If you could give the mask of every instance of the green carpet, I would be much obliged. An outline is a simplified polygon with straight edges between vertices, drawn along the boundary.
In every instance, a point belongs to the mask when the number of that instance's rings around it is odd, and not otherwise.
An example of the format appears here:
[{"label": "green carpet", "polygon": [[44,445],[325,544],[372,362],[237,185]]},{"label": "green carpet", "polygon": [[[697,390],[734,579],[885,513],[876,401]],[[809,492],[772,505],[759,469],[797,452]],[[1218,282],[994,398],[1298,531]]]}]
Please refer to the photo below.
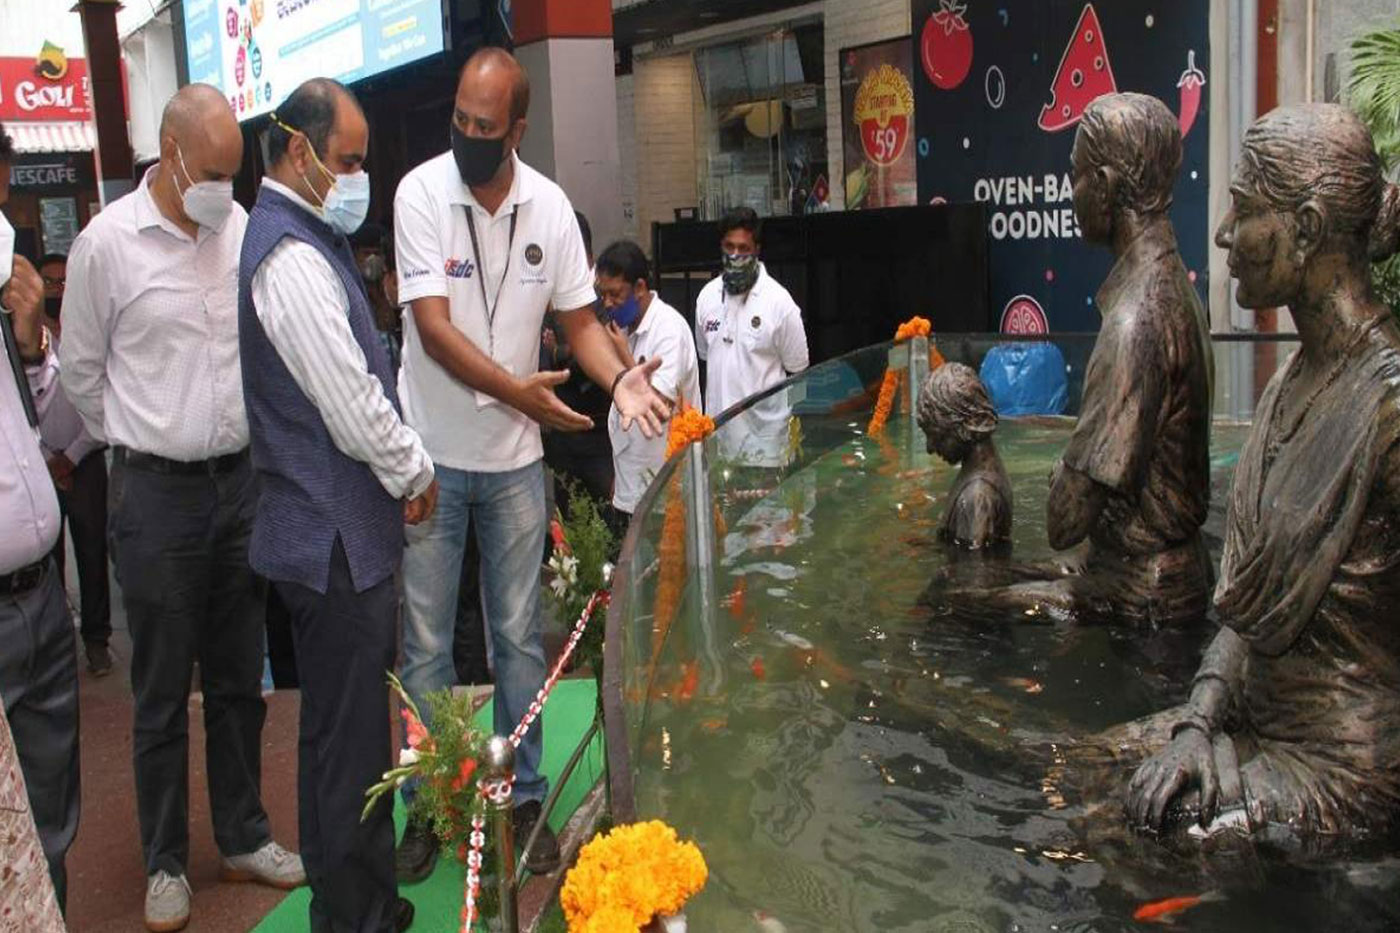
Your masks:
[{"label": "green carpet", "polygon": [[[553,786],[572,752],[592,722],[596,706],[596,684],[592,677],[559,681],[543,713],[546,742],[543,757],[543,768]],[[446,933],[457,928],[463,899],[464,867],[445,852],[432,875],[420,884],[401,886],[400,894],[414,902],[417,911],[413,930],[425,933]],[[594,739],[561,795],[550,820],[551,827],[558,831],[581,804],[603,773],[604,761],[603,740],[600,734]],[[255,929],[255,933],[305,933],[308,929],[309,889],[304,887],[287,896]],[[476,716],[477,725],[489,730],[492,722],[492,707],[489,702]],[[405,821],[405,809],[400,798],[395,805],[395,824],[401,834]]]}]

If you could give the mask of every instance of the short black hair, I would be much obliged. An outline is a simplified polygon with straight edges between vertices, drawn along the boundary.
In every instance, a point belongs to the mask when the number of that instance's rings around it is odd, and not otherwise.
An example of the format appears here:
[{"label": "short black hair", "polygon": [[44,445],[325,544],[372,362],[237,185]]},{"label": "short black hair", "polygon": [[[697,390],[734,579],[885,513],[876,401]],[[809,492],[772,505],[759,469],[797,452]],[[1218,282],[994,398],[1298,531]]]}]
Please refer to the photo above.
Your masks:
[{"label": "short black hair", "polygon": [[581,211],[575,210],[574,212],[579,228],[585,250],[586,256],[593,257],[593,244],[591,226],[587,218]]},{"label": "short black hair", "polygon": [[334,127],[336,107],[341,95],[347,96],[359,108],[358,100],[350,90],[335,80],[327,78],[312,78],[299,85],[276,110],[265,132],[266,158],[269,169],[279,163],[287,152],[293,136],[284,126],[305,134],[318,158],[324,159],[329,136]]},{"label": "short black hair", "polygon": [[67,259],[67,255],[63,253],[51,252],[42,256],[37,264],[36,268],[40,268],[45,265],[53,263],[62,263],[66,265]]},{"label": "short black hair", "polygon": [[631,285],[639,280],[644,281],[649,289],[653,287],[650,266],[644,253],[637,244],[629,240],[620,240],[611,244],[597,257],[596,273],[612,277],[620,277]]},{"label": "short black hair", "polygon": [[348,238],[353,249],[370,249],[383,250],[389,232],[386,227],[374,221],[367,221],[353,233]]},{"label": "short black hair", "polygon": [[0,126],[0,163],[7,164],[12,163],[15,152],[13,141],[1,123]]},{"label": "short black hair", "polygon": [[751,233],[756,244],[761,242],[762,223],[757,213],[752,207],[743,206],[729,209],[723,216],[719,222],[719,234],[721,239],[730,232],[737,229],[742,229]]}]

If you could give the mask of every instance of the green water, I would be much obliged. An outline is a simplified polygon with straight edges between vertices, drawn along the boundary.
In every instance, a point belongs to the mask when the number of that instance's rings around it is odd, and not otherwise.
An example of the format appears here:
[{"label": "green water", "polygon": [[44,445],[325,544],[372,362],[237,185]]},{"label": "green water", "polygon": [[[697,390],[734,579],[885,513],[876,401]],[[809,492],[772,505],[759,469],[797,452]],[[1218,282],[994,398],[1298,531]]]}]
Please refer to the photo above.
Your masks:
[{"label": "green water", "polygon": [[[1400,930],[1400,870],[1388,860],[1315,864],[1251,850],[1202,855],[1194,845],[1177,850],[1122,833],[1105,838],[1085,832],[1082,802],[1065,799],[1045,766],[1059,743],[1183,700],[1210,630],[1160,633],[1014,619],[981,620],[919,606],[920,592],[948,558],[933,538],[955,470],[906,445],[899,429],[884,450],[842,419],[807,417],[802,425],[818,455],[757,501],[732,487],[751,477],[716,477],[728,527],[719,574],[718,667],[702,661],[704,636],[693,616],[677,623],[661,657],[637,737],[639,813],[664,818],[700,844],[711,870],[710,882],[687,910],[692,929],[708,931],[1103,931],[1135,928],[1132,912],[1147,901],[1211,891],[1220,895],[1178,917],[1179,926],[1193,930]],[[1048,473],[1068,437],[1068,422],[1003,425],[996,436],[1015,489],[1015,561],[1049,560],[1044,524]],[[1246,429],[1222,424],[1213,439],[1213,504],[1206,535],[1217,557],[1228,482]]]}]

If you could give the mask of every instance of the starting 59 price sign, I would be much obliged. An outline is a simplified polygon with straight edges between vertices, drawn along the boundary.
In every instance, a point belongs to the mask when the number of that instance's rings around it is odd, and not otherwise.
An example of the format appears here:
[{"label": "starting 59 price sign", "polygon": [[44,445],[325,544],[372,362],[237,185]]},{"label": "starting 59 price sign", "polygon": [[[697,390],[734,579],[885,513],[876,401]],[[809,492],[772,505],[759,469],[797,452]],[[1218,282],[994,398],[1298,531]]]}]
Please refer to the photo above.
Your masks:
[{"label": "starting 59 price sign", "polygon": [[1086,108],[1097,96],[1118,91],[1136,91],[1160,98],[1177,117],[1185,148],[1172,213],[1184,261],[1203,299],[1207,295],[1209,114],[1206,69],[1209,63],[1209,0],[1002,0],[974,3],[964,0],[913,0],[910,54],[918,62],[913,79],[917,119],[912,148],[916,153],[919,203],[978,201],[987,204],[992,308],[1012,328],[1047,325],[1054,331],[1093,331],[1099,327],[1094,295],[1114,261],[1107,250],[1083,243],[1073,214],[1070,154],[1076,129]]},{"label": "starting 59 price sign", "polygon": [[908,39],[901,39],[841,50],[840,54],[843,113],[843,134],[845,201],[848,210],[912,205],[917,203],[917,183],[912,145],[915,109]]}]

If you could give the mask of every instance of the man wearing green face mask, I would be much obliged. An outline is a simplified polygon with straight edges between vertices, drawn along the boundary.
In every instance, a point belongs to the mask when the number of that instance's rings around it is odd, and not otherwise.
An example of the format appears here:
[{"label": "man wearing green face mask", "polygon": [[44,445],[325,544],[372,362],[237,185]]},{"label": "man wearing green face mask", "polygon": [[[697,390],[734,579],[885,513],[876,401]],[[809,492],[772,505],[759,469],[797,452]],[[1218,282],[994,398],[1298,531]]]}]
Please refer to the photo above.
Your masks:
[{"label": "man wearing green face mask", "polygon": [[[728,212],[720,222],[723,274],[706,285],[696,302],[695,341],[700,359],[706,362],[705,412],[712,416],[808,367],[809,353],[801,312],[787,290],[770,276],[759,259],[761,227],[757,213],[744,206]],[[762,402],[744,416],[745,426],[720,431],[720,442],[725,454],[748,466],[782,467],[787,446],[789,408],[783,398],[775,397]]]}]

